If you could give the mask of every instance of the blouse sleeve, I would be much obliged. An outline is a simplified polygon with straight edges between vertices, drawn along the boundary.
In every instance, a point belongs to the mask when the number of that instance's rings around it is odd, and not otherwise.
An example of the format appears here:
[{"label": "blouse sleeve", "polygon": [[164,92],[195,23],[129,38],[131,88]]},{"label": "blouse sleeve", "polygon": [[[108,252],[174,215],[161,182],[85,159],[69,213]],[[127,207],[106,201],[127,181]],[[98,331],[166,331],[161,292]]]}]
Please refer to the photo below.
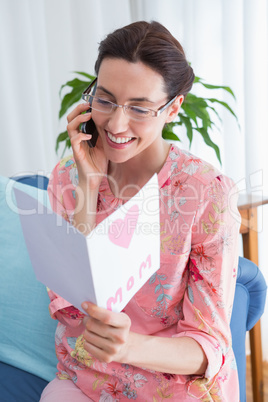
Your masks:
[{"label": "blouse sleeve", "polygon": [[224,374],[225,364],[235,364],[233,360],[231,334],[229,325],[231,316],[236,280],[236,276],[238,261],[238,238],[240,223],[240,217],[237,207],[237,189],[231,180],[224,176],[218,176],[204,189],[192,229],[192,240],[190,256],[188,263],[188,286],[184,296],[183,307],[184,319],[178,322],[177,337],[190,337],[196,340],[202,347],[207,357],[208,365],[204,377],[192,377],[188,384],[188,392],[198,398],[211,387],[220,371]]},{"label": "blouse sleeve", "polygon": [[51,174],[48,185],[48,189],[47,189],[52,209],[56,213],[61,216],[66,220],[70,222],[72,218],[75,206],[75,188],[77,184],[78,178],[77,170],[76,165],[72,157],[70,157],[60,161],[55,167]]},{"label": "blouse sleeve", "polygon": [[[50,177],[48,187],[48,193],[51,206],[54,212],[61,216],[64,219],[70,222],[72,221],[73,212],[75,207],[75,189],[77,173],[76,166],[72,157],[69,157],[59,162],[54,169]],[[49,307],[51,317],[58,320],[65,325],[78,326],[80,322],[79,318],[83,319],[84,314],[60,296],[48,288],[48,294],[51,301]]]}]

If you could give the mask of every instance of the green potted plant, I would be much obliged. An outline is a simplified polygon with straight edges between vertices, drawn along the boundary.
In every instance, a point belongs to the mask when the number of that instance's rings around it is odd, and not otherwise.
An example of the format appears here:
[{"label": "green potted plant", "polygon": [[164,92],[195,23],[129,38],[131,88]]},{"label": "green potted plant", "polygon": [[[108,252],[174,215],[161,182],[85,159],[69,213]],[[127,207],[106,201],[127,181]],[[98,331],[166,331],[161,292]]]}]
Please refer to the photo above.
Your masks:
[{"label": "green potted plant", "polygon": [[[221,163],[221,157],[219,148],[212,140],[210,136],[210,132],[216,125],[215,121],[221,121],[219,114],[214,105],[219,104],[230,112],[237,121],[237,117],[232,108],[225,102],[214,97],[200,97],[195,95],[191,92],[186,97],[183,103],[176,119],[172,122],[165,125],[162,135],[164,139],[180,141],[179,135],[173,130],[178,126],[185,126],[189,143],[190,148],[195,134],[199,132],[207,146],[213,148],[220,163]],[[80,101],[82,92],[85,90],[95,77],[84,72],[76,72],[75,73],[78,77],[62,85],[60,91],[61,105],[59,113],[60,120],[74,103]],[[227,86],[213,85],[207,83],[199,77],[195,77],[193,88],[199,84],[210,90],[221,89],[229,93],[235,100],[235,96],[231,88]],[[63,155],[71,146],[67,131],[59,133],[56,142],[56,150],[58,153],[60,143],[65,144]],[[65,88],[70,88],[69,92],[62,96],[62,90]]]}]

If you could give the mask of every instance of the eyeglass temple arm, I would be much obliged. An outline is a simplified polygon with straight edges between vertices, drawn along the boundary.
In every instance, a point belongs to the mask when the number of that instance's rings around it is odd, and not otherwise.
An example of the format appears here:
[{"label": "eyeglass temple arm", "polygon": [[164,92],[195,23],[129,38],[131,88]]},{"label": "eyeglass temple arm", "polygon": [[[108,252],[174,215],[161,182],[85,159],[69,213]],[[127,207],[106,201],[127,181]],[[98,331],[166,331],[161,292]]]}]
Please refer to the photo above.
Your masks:
[{"label": "eyeglass temple arm", "polygon": [[175,97],[170,100],[170,101],[157,111],[157,116],[158,116],[168,107],[175,101],[178,96],[177,94]]},{"label": "eyeglass temple arm", "polygon": [[87,95],[91,92],[90,91],[97,81],[97,78],[95,78],[86,89],[82,94],[83,95]]}]

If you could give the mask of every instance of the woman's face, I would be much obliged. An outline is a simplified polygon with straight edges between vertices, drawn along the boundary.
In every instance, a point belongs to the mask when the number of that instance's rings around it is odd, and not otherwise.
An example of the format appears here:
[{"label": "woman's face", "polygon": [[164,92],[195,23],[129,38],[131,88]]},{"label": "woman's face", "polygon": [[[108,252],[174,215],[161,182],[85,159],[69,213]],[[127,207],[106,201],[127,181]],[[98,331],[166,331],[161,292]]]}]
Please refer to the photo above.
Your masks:
[{"label": "woman's face", "polygon": [[[173,120],[178,111],[174,103],[157,117],[151,117],[146,120],[139,121],[131,120],[122,108],[117,108],[109,114],[102,113],[92,109],[92,117],[95,123],[103,143],[104,151],[109,160],[116,163],[122,163],[142,153],[150,148],[155,150],[159,147],[163,147],[162,130],[165,123]],[[122,59],[104,59],[101,64],[98,76],[97,87],[95,95],[106,100],[113,102],[120,105],[125,105],[139,106],[151,109],[156,110],[169,101],[164,89],[164,81],[162,76],[141,62],[133,63],[128,62]]]}]

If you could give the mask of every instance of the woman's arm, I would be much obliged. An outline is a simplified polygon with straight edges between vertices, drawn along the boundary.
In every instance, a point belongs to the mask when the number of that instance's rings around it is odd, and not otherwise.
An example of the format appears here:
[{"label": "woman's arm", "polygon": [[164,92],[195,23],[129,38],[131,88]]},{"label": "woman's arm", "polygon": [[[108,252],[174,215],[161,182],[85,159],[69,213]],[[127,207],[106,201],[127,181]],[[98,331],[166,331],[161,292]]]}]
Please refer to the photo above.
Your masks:
[{"label": "woman's arm", "polygon": [[171,374],[190,375],[203,375],[206,369],[207,364],[207,360],[202,348],[195,340],[188,337],[175,338],[171,338],[143,335],[129,331],[131,324],[130,318],[124,313],[115,313],[99,307],[88,302],[82,305],[89,316],[84,319],[85,328],[84,337],[86,341],[84,347],[88,352],[101,361],[108,363],[114,361],[121,363],[129,364],[148,369]]},{"label": "woman's arm", "polygon": [[98,189],[91,189],[89,183],[87,184],[80,184],[76,187],[75,192],[76,203],[73,218],[72,224],[82,233],[86,236],[93,230],[96,224],[97,203],[98,197]]},{"label": "woman's arm", "polygon": [[128,363],[139,367],[143,367],[147,369],[171,374],[188,375],[204,375],[207,365],[207,358],[201,346],[193,339],[188,337],[174,338],[170,338],[153,336],[149,336],[131,333],[130,336],[130,345],[128,349],[127,355],[124,360]]}]

